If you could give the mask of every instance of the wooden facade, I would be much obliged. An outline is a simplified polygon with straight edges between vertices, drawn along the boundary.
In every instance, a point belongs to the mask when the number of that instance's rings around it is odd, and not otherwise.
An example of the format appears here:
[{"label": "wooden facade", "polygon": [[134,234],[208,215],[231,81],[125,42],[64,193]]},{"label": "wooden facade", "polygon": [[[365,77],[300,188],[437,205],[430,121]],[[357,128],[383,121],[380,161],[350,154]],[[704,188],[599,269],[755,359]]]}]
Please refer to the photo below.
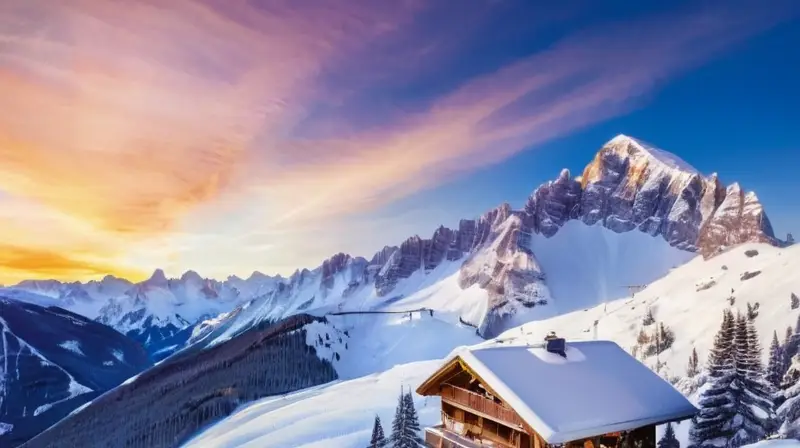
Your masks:
[{"label": "wooden facade", "polygon": [[[458,357],[441,369],[418,388],[417,393],[428,396],[437,395],[441,397],[441,425],[426,429],[425,436],[426,445],[432,448],[469,448],[487,446],[502,448],[550,448],[555,446],[569,448],[656,448],[655,424],[620,433],[600,434],[590,438],[557,445],[550,445],[499,396]],[[576,403],[578,407],[584,404]]]}]

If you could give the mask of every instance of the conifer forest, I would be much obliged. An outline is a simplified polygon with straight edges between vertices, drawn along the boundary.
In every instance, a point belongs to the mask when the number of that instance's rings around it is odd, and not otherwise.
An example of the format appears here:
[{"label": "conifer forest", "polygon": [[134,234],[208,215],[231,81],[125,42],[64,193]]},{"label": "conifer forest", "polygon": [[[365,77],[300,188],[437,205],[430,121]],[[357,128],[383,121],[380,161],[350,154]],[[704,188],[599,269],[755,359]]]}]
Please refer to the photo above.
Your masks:
[{"label": "conifer forest", "polygon": [[87,409],[66,418],[50,429],[24,444],[25,448],[52,447],[85,447],[167,448],[179,446],[200,429],[232,413],[239,404],[265,397],[283,394],[335,380],[338,376],[331,363],[317,357],[314,347],[307,345],[305,325],[323,318],[300,314],[250,331],[217,345],[192,354],[178,354],[144,373],[134,380],[98,398]]}]

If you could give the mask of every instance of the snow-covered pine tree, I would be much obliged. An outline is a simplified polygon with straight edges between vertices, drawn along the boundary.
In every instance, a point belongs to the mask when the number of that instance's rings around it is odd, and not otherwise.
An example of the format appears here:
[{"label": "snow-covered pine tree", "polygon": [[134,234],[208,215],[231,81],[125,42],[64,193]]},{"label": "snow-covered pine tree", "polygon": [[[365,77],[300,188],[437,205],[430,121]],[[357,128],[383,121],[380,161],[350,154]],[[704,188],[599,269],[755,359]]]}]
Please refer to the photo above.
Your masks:
[{"label": "snow-covered pine tree", "polygon": [[693,419],[689,434],[691,447],[714,447],[725,446],[733,433],[730,427],[730,422],[735,415],[734,404],[734,399],[730,386],[736,374],[734,360],[734,318],[730,310],[725,309],[723,313],[723,318],[721,326],[715,337],[713,346],[709,353],[707,364],[708,374],[708,386],[700,395],[698,399],[699,412]]},{"label": "snow-covered pine tree", "polygon": [[651,325],[655,322],[655,318],[652,311],[652,308],[648,306],[644,317],[643,318],[642,324],[643,326],[647,326]]},{"label": "snow-covered pine tree", "polygon": [[779,433],[782,437],[789,438],[800,439],[800,380],[800,356],[796,356],[792,359],[792,363],[784,377],[782,385],[785,389],[782,394],[783,394],[784,401],[777,410],[777,416],[781,423]]},{"label": "snow-covered pine tree", "polygon": [[646,332],[644,328],[642,328],[637,336],[637,343],[642,346],[648,344],[650,341],[650,337],[648,333]]},{"label": "snow-covered pine tree", "polygon": [[774,331],[772,340],[769,351],[769,358],[767,367],[766,378],[775,388],[779,388],[783,373],[783,368],[784,364],[782,348],[777,336],[777,331]]},{"label": "snow-covered pine tree", "polygon": [[671,347],[675,340],[675,335],[671,328],[667,326],[662,322],[660,322],[658,331],[660,343],[658,350],[659,353]]},{"label": "snow-covered pine tree", "polygon": [[667,423],[664,434],[657,444],[657,448],[680,448],[680,443],[677,439],[672,425],[671,423]]},{"label": "snow-covered pine tree", "polygon": [[699,362],[697,353],[694,347],[690,356],[686,372],[688,377],[691,378],[695,377],[699,372]]},{"label": "snow-covered pine tree", "polygon": [[749,320],[753,320],[758,316],[759,304],[757,301],[754,305],[751,305],[748,301],[746,305],[747,307],[747,319]]},{"label": "snow-covered pine tree", "polygon": [[414,404],[411,390],[404,396],[405,426],[403,434],[403,439],[405,443],[402,448],[418,448],[426,446],[420,435],[421,429],[417,413]]},{"label": "snow-covered pine tree", "polygon": [[388,442],[385,436],[384,431],[381,424],[379,416],[376,415],[375,417],[372,435],[370,441],[369,448],[384,448],[387,446]]},{"label": "snow-covered pine tree", "polygon": [[784,374],[788,371],[791,365],[793,356],[796,354],[796,347],[794,347],[792,336],[793,336],[793,331],[792,327],[787,327],[786,329],[784,341],[782,345],[783,351],[783,370]]},{"label": "snow-covered pine tree", "polygon": [[734,407],[736,414],[730,424],[734,433],[729,442],[729,446],[737,447],[756,442],[762,440],[776,429],[776,422],[774,410],[773,389],[764,377],[760,361],[761,353],[756,331],[753,322],[743,315],[738,315],[736,319],[734,337],[734,353],[735,375],[730,387],[735,400]]},{"label": "snow-covered pine tree", "polygon": [[800,308],[800,299],[795,293],[791,293],[790,298],[790,305],[792,310],[799,308]]},{"label": "snow-covered pine tree", "polygon": [[392,424],[392,432],[390,438],[391,446],[394,448],[405,448],[403,437],[403,433],[405,432],[406,422],[406,417],[407,413],[405,408],[406,404],[405,396],[402,388],[399,397],[395,415]]}]

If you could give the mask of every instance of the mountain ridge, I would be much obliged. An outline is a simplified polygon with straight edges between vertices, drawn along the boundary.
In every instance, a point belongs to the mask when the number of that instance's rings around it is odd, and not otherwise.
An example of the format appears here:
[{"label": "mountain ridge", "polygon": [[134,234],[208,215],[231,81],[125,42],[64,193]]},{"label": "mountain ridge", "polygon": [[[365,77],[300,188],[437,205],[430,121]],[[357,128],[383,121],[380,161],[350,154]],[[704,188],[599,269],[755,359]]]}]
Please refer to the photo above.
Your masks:
[{"label": "mountain ridge", "polygon": [[[264,275],[255,270],[246,280],[232,275],[223,281],[204,278],[190,270],[177,279],[169,278],[158,268],[148,280],[130,285],[127,290],[107,299],[103,307],[96,310],[98,320],[132,334],[147,344],[154,334],[148,329],[135,329],[149,318],[150,325],[171,328],[160,336],[170,338],[200,321],[201,316],[213,316],[261,299],[265,307],[292,312],[330,305],[327,299],[339,297],[339,307],[358,291],[372,287],[376,296],[391,300],[399,282],[409,279],[415,272],[429,273],[445,262],[461,262],[459,286],[464,290],[475,285],[489,295],[488,318],[477,324],[480,333],[488,337],[502,329],[505,318],[551,301],[545,274],[530,246],[535,234],[551,239],[571,220],[590,226],[599,225],[617,233],[637,231],[662,239],[674,248],[711,257],[730,247],[747,242],[763,242],[778,245],[767,216],[755,193],[744,193],[738,183],[725,187],[714,173],[706,177],[678,157],[639,140],[620,134],[603,145],[579,176],[573,176],[564,168],[556,179],[537,186],[521,209],[515,210],[506,202],[473,219],[460,219],[457,229],[439,226],[428,239],[415,234],[395,246],[386,246],[368,258],[337,252],[314,269],[298,269],[288,277]],[[72,304],[90,303],[104,286],[125,289],[125,281],[108,276],[99,282],[67,283],[44,281],[33,289],[58,289],[56,297]]]}]

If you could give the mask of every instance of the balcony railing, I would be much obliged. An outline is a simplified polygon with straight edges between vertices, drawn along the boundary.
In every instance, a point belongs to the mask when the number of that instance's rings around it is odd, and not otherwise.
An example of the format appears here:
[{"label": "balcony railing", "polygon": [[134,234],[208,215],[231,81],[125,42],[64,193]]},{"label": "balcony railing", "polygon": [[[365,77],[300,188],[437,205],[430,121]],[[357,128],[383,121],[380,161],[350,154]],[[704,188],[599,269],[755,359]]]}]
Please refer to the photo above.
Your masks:
[{"label": "balcony railing", "polygon": [[482,395],[454,386],[447,384],[441,385],[441,395],[442,399],[461,406],[475,411],[497,421],[520,428],[524,426],[523,422],[513,410]]},{"label": "balcony railing", "polygon": [[427,447],[434,448],[438,448],[442,441],[442,437],[440,433],[429,428],[426,428],[425,433],[425,443]]},{"label": "balcony railing", "polygon": [[442,427],[437,427],[433,428],[426,428],[425,433],[425,443],[427,447],[432,448],[480,448],[483,446],[472,442]]}]

